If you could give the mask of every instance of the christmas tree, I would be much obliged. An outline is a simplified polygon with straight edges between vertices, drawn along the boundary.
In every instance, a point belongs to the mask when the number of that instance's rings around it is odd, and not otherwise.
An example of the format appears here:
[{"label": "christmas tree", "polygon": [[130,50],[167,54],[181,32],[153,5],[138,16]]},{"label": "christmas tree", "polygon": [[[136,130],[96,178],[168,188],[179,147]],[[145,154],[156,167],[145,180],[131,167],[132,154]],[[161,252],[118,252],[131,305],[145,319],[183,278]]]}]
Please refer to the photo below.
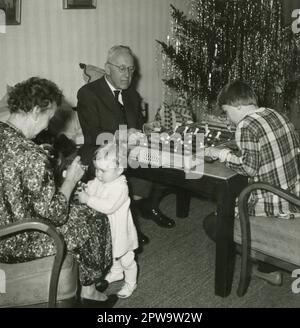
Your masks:
[{"label": "christmas tree", "polygon": [[166,42],[158,41],[162,51],[163,80],[165,84],[164,101],[167,107],[176,99],[181,99],[185,106],[173,106],[172,108],[179,115],[187,116],[187,111],[195,119],[203,119],[204,114],[212,113],[218,92],[227,82],[238,78],[249,82],[254,88],[258,95],[261,104],[265,106],[287,108],[289,101],[294,95],[300,65],[296,37],[293,33],[290,26],[284,26],[281,0],[191,0],[190,11],[188,15],[171,5],[172,28]]}]

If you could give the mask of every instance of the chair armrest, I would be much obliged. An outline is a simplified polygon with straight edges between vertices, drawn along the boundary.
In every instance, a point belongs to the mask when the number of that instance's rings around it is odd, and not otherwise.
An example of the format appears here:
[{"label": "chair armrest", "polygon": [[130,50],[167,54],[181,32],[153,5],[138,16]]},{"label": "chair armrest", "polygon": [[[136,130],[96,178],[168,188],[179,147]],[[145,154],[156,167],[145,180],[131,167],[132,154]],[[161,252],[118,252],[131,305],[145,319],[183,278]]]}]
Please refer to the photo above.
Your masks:
[{"label": "chair armrest", "polygon": [[32,230],[42,232],[48,235],[53,238],[56,246],[56,253],[52,269],[49,288],[48,307],[55,307],[56,305],[57,293],[59,276],[63,261],[66,249],[66,246],[62,235],[57,232],[55,228],[51,223],[41,220],[25,220],[27,221],[18,222],[3,226],[0,226],[0,239],[8,238],[8,237],[25,231]]},{"label": "chair armrest", "polygon": [[248,200],[251,193],[255,190],[265,190],[271,192],[289,202],[299,207],[300,207],[300,199],[296,196],[288,191],[270,184],[261,182],[257,182],[247,186],[240,194],[238,200],[238,205],[240,222],[242,247],[241,256],[241,270],[239,283],[237,292],[238,296],[243,296],[246,292],[249,285],[250,278],[251,274],[250,270],[251,268],[250,262],[251,242],[251,234],[249,217],[248,210]]}]

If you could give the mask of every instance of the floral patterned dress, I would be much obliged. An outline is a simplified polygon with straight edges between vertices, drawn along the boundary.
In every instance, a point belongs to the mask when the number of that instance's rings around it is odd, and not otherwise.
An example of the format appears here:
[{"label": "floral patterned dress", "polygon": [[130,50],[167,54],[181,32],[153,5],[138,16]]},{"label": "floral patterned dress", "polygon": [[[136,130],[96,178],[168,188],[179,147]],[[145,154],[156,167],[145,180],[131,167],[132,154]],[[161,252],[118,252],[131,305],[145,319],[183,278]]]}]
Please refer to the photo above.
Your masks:
[{"label": "floral patterned dress", "polygon": [[[90,285],[102,277],[112,264],[112,255],[111,238],[109,222],[106,216],[91,209],[84,205],[68,202],[63,194],[57,190],[54,181],[53,171],[46,152],[32,141],[24,137],[22,133],[14,129],[5,123],[0,122],[0,226],[29,219],[45,219],[54,224],[63,235],[69,252],[73,253],[79,264],[80,280],[83,285]],[[0,241],[0,262],[9,263],[24,262],[38,258],[52,255],[56,252],[54,242],[45,234],[37,232],[25,232],[20,234]]]}]

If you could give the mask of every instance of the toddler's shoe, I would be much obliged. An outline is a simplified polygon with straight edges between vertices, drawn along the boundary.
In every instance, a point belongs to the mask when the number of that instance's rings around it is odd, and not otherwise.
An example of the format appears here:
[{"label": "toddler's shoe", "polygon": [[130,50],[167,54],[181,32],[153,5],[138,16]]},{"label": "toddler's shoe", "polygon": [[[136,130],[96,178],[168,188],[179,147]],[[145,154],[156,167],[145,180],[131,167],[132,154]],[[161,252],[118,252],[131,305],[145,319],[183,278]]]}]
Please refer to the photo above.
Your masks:
[{"label": "toddler's shoe", "polygon": [[123,280],[124,276],[123,272],[117,273],[110,272],[106,275],[105,280],[109,283],[110,283],[118,281]]},{"label": "toddler's shoe", "polygon": [[118,297],[121,298],[125,299],[126,298],[130,297],[134,291],[137,287],[137,284],[132,285],[128,283],[125,282],[125,283],[122,288],[117,294]]}]

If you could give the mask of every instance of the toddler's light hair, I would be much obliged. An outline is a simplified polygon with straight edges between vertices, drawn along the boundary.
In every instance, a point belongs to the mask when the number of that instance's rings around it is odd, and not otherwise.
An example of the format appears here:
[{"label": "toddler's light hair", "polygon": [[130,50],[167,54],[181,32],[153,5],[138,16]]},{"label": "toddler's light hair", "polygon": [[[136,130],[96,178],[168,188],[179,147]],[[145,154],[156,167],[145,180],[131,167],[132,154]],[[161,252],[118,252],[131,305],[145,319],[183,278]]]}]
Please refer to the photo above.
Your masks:
[{"label": "toddler's light hair", "polygon": [[119,167],[125,169],[127,166],[127,149],[123,144],[119,145],[112,142],[98,148],[95,153],[95,163],[99,160],[106,160],[110,161],[112,165],[113,166],[110,167],[115,168]]}]

